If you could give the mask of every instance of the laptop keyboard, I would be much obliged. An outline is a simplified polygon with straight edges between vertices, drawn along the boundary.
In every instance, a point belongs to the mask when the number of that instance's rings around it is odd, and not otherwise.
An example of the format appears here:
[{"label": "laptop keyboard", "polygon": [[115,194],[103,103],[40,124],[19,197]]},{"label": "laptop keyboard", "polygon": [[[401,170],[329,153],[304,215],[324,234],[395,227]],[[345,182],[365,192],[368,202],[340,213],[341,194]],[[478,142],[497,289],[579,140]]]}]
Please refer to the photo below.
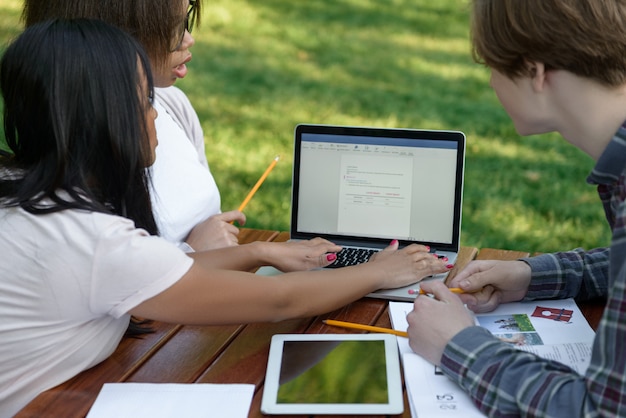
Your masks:
[{"label": "laptop keyboard", "polygon": [[349,266],[356,265],[367,262],[371,256],[380,250],[372,249],[357,248],[349,247],[345,247],[337,253],[337,259],[331,264],[326,268],[337,268]]},{"label": "laptop keyboard", "polygon": [[[338,268],[356,265],[364,263],[368,261],[372,255],[381,250],[376,249],[370,249],[350,247],[345,247],[337,253],[337,259],[331,264],[325,267],[328,268]],[[442,255],[437,255],[440,260],[445,257]]]}]

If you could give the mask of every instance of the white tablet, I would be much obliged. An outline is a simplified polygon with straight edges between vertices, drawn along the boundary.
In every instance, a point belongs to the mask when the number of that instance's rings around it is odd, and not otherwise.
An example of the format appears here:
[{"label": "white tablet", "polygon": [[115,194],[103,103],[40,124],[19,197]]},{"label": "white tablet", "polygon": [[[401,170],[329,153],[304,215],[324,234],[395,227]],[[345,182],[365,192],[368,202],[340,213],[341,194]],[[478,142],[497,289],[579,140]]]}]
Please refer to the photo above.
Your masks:
[{"label": "white tablet", "polygon": [[404,408],[397,341],[395,336],[386,334],[279,334],[272,337],[262,400],[261,411],[266,414],[344,414],[367,415],[401,414]]}]

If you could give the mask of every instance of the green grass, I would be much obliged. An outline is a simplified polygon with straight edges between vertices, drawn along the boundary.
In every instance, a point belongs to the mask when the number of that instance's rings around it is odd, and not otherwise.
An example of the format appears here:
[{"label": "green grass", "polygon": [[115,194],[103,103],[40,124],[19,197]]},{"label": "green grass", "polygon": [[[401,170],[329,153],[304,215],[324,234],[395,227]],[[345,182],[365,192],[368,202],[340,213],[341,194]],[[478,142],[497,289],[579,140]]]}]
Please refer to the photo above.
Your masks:
[{"label": "green grass", "polygon": [[[202,26],[194,31],[196,43],[188,77],[177,84],[188,93],[203,123],[209,163],[222,193],[223,210],[235,209],[276,154],[282,159],[246,209],[249,227],[288,230],[289,222],[293,127],[300,122],[395,127],[463,130],[468,137],[462,232],[462,245],[547,252],[578,247],[590,248],[607,244],[610,236],[595,189],[584,183],[594,161],[554,134],[520,138],[489,86],[489,71],[471,60],[468,33],[468,15],[465,0],[306,0],[207,0]],[[2,43],[19,31],[19,1],[0,0],[0,34]]]}]

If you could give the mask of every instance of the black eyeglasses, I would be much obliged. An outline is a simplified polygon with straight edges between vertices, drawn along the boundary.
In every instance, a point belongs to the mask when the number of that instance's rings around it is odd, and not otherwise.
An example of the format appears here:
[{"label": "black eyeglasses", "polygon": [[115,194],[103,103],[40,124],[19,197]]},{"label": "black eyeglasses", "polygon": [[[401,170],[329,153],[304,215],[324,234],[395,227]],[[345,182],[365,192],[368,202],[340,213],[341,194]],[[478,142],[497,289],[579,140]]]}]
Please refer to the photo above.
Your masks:
[{"label": "black eyeglasses", "polygon": [[176,46],[173,50],[174,51],[178,50],[181,46],[183,42],[186,31],[187,32],[191,33],[195,24],[196,20],[196,8],[197,0],[190,0],[187,12],[185,17],[183,30],[179,41]]}]

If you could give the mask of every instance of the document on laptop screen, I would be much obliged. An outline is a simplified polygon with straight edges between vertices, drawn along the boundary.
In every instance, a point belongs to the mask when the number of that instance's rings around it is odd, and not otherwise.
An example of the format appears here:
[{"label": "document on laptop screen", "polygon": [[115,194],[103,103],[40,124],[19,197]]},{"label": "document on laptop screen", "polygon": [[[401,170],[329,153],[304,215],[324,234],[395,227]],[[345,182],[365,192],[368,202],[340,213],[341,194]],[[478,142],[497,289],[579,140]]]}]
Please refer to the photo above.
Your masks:
[{"label": "document on laptop screen", "polygon": [[[412,175],[413,165],[410,157],[403,157],[399,158],[351,153],[340,157],[340,181],[337,232],[353,235],[363,234],[363,225],[370,225],[369,234],[376,236],[390,235],[405,236],[409,234],[408,226],[410,222],[410,205],[412,189]],[[386,219],[385,222],[372,223],[371,219]]]},{"label": "document on laptop screen", "polygon": [[453,238],[453,230],[457,151],[453,143],[399,138],[385,138],[381,145],[381,138],[363,137],[361,143],[344,143],[339,135],[305,134],[302,141],[299,179],[298,230],[302,232],[313,232],[417,241],[451,243]]}]

